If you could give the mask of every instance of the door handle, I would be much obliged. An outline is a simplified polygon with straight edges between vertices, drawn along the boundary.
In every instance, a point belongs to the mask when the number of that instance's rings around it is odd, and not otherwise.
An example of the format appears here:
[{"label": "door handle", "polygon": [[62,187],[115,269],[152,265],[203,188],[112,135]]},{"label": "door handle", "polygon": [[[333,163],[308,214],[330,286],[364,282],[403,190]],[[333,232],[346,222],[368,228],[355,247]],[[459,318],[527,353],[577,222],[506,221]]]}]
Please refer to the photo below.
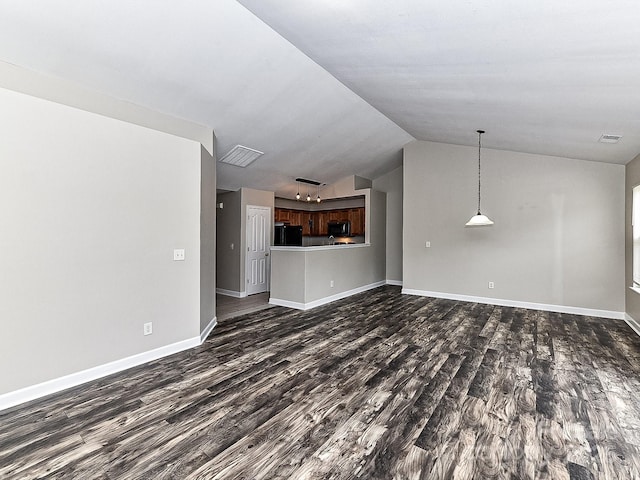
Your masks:
[{"label": "door handle", "polygon": [[269,256],[269,253],[265,253],[265,256]]}]

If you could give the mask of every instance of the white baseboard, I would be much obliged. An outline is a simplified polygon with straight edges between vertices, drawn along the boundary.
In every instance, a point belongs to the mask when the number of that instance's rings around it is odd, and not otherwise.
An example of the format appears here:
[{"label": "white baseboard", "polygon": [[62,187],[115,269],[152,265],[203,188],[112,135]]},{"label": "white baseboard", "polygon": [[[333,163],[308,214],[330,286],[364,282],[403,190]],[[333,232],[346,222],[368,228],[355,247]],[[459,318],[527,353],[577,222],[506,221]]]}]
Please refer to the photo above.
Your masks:
[{"label": "white baseboard", "polygon": [[512,307],[572,314],[625,320],[625,312],[603,310],[548,304],[534,303],[483,297],[428,291],[409,289],[402,288],[402,293],[405,294],[431,297],[463,301]]},{"label": "white baseboard", "polygon": [[304,303],[294,302],[286,300],[270,297],[269,300],[269,304],[291,308],[301,310],[306,310],[305,305]]},{"label": "white baseboard", "polygon": [[215,315],[213,318],[201,333],[200,338],[200,344],[204,343],[204,342],[208,337],[211,332],[217,324],[217,318]]},{"label": "white baseboard", "polygon": [[387,279],[385,283],[387,284],[385,285],[402,286],[403,284],[404,283],[400,280],[391,280]]},{"label": "white baseboard", "polygon": [[[217,317],[214,317],[202,332],[200,336],[178,342],[102,365],[0,395],[0,411],[4,409],[48,395],[115,373],[182,351],[195,347],[203,343],[217,324]],[[514,301],[507,300],[410,289],[402,289],[402,293],[407,294],[514,307],[617,319],[623,319],[640,336],[640,325],[630,316],[624,312],[620,312]],[[387,280],[360,287],[307,303],[294,302],[270,297],[269,303],[301,310],[307,310],[388,284],[397,285],[402,283]],[[224,291],[238,294],[239,298],[246,296],[245,292]]]},{"label": "white baseboard", "polygon": [[335,301],[360,293],[385,285],[387,281],[380,281],[378,282],[342,292],[307,303],[294,302],[286,300],[271,297],[268,303],[275,305],[302,310],[307,310]]},{"label": "white baseboard", "polygon": [[216,288],[216,293],[219,294],[236,298],[245,298],[247,295],[246,291],[243,292],[228,290],[220,288]]},{"label": "white baseboard", "polygon": [[625,314],[624,319],[627,324],[633,329],[636,334],[640,335],[640,324],[632,317],[626,313]]},{"label": "white baseboard", "polygon": [[128,357],[95,367],[44,382],[0,395],[0,410],[4,409],[51,394],[115,373],[200,345],[200,336],[192,338]]}]

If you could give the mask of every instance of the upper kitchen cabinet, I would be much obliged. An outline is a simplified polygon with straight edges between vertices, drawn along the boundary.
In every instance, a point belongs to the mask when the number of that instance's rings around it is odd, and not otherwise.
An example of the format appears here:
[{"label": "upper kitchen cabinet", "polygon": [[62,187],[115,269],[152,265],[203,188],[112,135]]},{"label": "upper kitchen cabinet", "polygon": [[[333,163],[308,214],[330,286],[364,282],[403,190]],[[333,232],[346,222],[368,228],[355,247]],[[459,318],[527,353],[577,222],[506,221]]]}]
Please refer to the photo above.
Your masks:
[{"label": "upper kitchen cabinet", "polygon": [[301,225],[303,236],[328,236],[328,223],[339,222],[350,222],[351,226],[351,236],[365,235],[365,207],[360,207],[343,209],[312,211],[298,211],[275,207],[275,221],[287,223],[291,225]]},{"label": "upper kitchen cabinet", "polygon": [[291,210],[287,209],[279,208],[275,208],[274,215],[274,221],[277,222],[290,223],[290,214]]},{"label": "upper kitchen cabinet", "polygon": [[312,236],[328,236],[328,227],[327,229],[328,217],[327,212],[323,211],[314,212],[313,223]]},{"label": "upper kitchen cabinet", "polygon": [[295,211],[295,210],[291,212],[290,217],[290,224],[293,225],[303,225],[303,212],[301,211]]},{"label": "upper kitchen cabinet", "polygon": [[349,221],[349,211],[348,209],[344,209],[342,210],[332,210],[328,211],[328,221],[331,222],[345,222]]},{"label": "upper kitchen cabinet", "polygon": [[274,217],[274,222],[279,222],[286,223],[292,225],[303,225],[303,212],[296,210],[281,208],[275,208]]},{"label": "upper kitchen cabinet", "polygon": [[302,222],[301,224],[303,228],[302,232],[303,236],[308,236],[312,235],[314,220],[312,216],[312,212],[302,212]]},{"label": "upper kitchen cabinet", "polygon": [[355,208],[349,209],[348,215],[348,219],[351,224],[351,229],[352,235],[364,235],[365,231],[365,211],[364,207],[360,208]]}]

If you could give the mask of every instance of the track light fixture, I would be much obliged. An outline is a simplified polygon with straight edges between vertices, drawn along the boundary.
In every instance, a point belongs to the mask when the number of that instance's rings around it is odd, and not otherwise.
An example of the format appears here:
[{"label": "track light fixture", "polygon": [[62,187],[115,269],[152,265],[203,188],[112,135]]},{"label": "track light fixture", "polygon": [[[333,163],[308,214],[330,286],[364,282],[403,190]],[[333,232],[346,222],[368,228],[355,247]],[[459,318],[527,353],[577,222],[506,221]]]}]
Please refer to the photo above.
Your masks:
[{"label": "track light fixture", "polygon": [[[296,200],[300,200],[300,192],[299,183],[305,183],[308,185],[315,185],[317,188],[317,193],[316,202],[320,203],[321,199],[319,193],[319,187],[321,183],[317,181],[300,178],[296,178],[298,188],[297,189]],[[308,192],[306,197],[306,201],[310,203],[312,199],[310,195],[310,191],[308,186]]]}]

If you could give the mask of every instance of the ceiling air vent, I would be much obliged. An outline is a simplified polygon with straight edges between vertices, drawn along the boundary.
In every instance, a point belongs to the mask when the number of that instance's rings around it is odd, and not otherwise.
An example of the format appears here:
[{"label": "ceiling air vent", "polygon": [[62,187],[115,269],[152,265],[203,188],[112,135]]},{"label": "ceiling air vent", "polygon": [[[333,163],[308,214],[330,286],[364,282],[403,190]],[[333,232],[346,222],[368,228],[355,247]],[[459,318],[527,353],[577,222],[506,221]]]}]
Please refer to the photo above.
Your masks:
[{"label": "ceiling air vent", "polygon": [[259,157],[265,153],[263,152],[240,145],[236,145],[218,161],[240,167],[246,167]]},{"label": "ceiling air vent", "polygon": [[618,142],[622,137],[622,135],[604,134],[600,137],[599,142],[602,143],[618,143]]}]

